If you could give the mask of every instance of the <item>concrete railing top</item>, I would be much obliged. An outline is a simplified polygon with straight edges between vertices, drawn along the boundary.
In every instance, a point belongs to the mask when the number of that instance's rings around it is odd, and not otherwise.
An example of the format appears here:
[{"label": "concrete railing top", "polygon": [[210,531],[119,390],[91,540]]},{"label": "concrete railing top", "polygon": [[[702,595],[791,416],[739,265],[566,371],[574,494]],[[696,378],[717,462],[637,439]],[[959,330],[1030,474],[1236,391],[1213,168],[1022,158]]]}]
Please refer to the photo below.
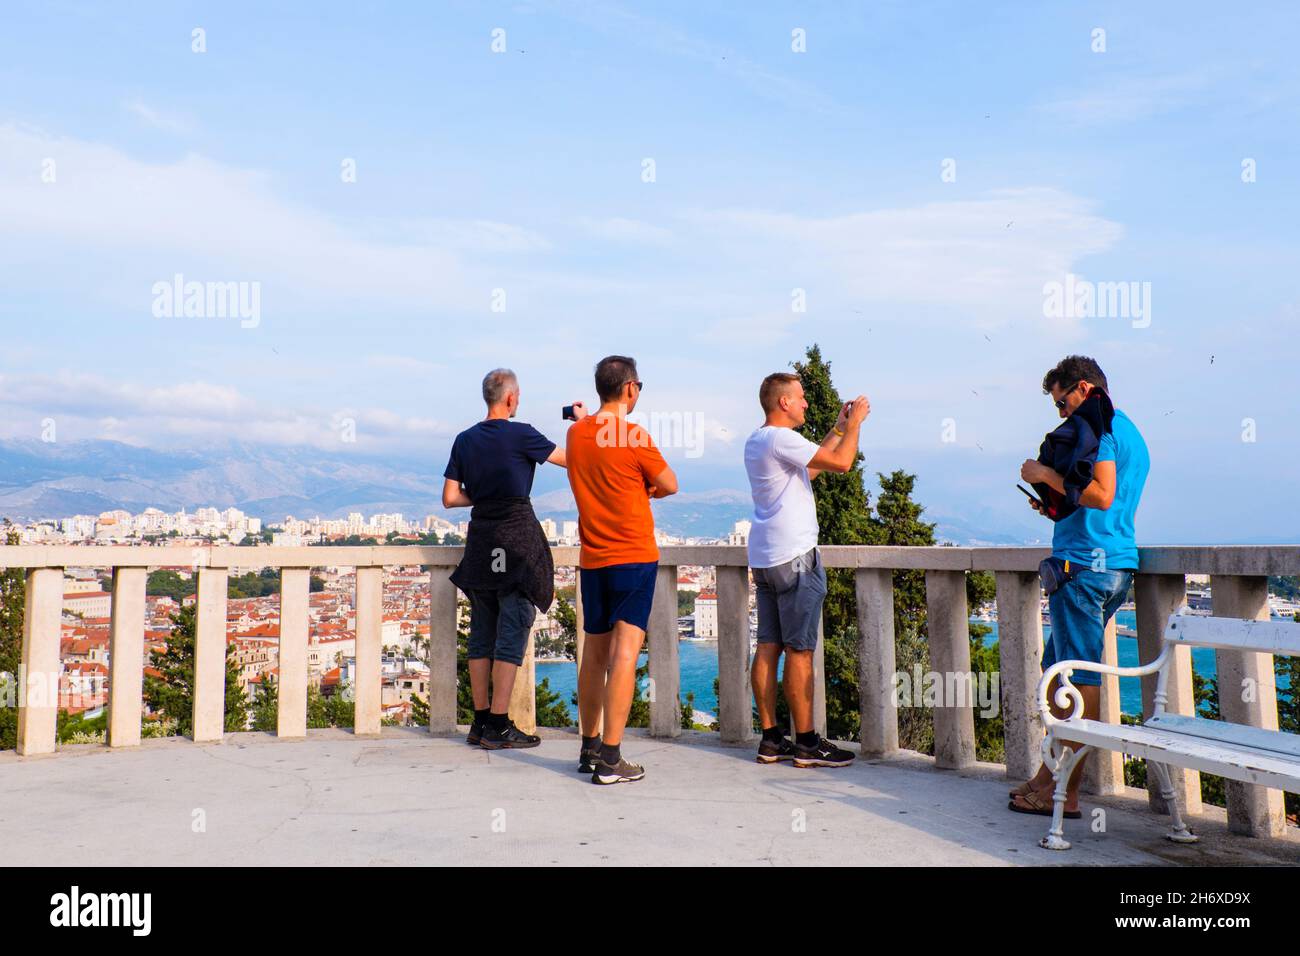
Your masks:
[{"label": "concrete railing top", "polygon": [[[330,547],[148,546],[142,545],[0,545],[0,568],[79,567],[144,567],[241,568],[262,566],[287,568],[415,566],[448,567],[458,564],[463,549],[456,546],[387,545]],[[1034,571],[1049,549],[1041,547],[917,547],[823,546],[822,553],[827,567],[948,570]],[[1201,545],[1140,547],[1140,571],[1157,574],[1206,574],[1255,576],[1300,574],[1300,545],[1274,546]],[[747,566],[746,547],[724,545],[662,546],[661,565]],[[580,557],[578,547],[560,546],[552,548],[556,565],[576,565]]]}]

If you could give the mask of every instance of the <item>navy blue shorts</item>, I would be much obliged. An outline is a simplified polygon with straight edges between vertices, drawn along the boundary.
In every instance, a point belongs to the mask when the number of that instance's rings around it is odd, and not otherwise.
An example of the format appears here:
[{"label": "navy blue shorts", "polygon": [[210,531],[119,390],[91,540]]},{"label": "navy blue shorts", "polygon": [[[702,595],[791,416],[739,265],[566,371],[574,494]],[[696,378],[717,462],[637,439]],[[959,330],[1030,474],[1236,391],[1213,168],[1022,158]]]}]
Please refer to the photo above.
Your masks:
[{"label": "navy blue shorts", "polygon": [[585,633],[602,634],[612,631],[615,623],[620,620],[643,630],[647,629],[653,600],[658,566],[656,562],[613,565],[595,569],[579,569]]}]

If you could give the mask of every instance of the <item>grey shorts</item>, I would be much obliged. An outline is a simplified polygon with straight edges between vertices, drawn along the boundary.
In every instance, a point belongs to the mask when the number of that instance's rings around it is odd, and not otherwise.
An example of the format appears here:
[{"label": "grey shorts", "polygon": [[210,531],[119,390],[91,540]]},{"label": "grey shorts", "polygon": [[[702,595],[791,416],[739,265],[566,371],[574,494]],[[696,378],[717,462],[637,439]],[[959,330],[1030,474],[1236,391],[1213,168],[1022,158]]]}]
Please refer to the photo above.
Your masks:
[{"label": "grey shorts", "polygon": [[488,658],[518,665],[522,664],[527,641],[536,613],[536,607],[520,591],[472,590],[467,593],[471,606],[471,618],[468,639],[468,659]]},{"label": "grey shorts", "polygon": [[771,568],[753,569],[756,592],[757,614],[757,643],[774,643],[794,651],[812,651],[816,647],[822,609],[827,591],[825,570],[818,550],[815,548],[789,562]]}]

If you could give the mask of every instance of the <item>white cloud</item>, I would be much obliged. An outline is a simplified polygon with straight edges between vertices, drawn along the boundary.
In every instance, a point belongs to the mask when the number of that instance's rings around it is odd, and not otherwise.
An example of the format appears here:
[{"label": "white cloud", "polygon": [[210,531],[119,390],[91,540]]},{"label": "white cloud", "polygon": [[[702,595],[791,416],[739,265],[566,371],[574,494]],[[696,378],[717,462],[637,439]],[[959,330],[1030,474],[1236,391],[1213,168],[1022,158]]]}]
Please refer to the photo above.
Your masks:
[{"label": "white cloud", "polygon": [[703,325],[695,334],[695,338],[704,342],[732,349],[738,346],[757,347],[769,346],[784,340],[798,323],[800,316],[792,311],[773,311],[764,313],[722,317]]},{"label": "white cloud", "polygon": [[545,252],[552,249],[552,244],[545,236],[519,226],[484,220],[429,219],[403,223],[402,238],[406,241],[469,252],[484,253],[524,253]]},{"label": "white cloud", "polygon": [[404,373],[426,375],[445,372],[449,366],[443,363],[438,363],[403,355],[371,355],[366,357],[365,364],[369,367],[392,370]]},{"label": "white cloud", "polygon": [[1203,73],[1181,73],[1159,76],[1126,76],[1113,79],[1088,91],[1051,100],[1044,104],[1043,109],[1079,125],[1101,125],[1120,122],[1130,122],[1186,106],[1195,95],[1209,88],[1209,76]]},{"label": "white cloud", "polygon": [[158,110],[138,99],[133,99],[124,103],[123,107],[147,125],[169,132],[180,134],[189,133],[194,129],[193,121],[183,117]]},{"label": "white cloud", "polygon": [[[433,418],[403,415],[381,407],[291,407],[245,395],[231,387],[201,382],[160,385],[140,385],[83,373],[58,373],[0,377],[0,438],[38,438],[44,419],[54,419],[58,440],[104,438],[153,447],[168,447],[175,443],[192,446],[209,441],[241,441],[287,446],[308,446],[337,450],[409,449],[410,441],[452,434],[456,430]],[[340,440],[345,421],[356,435],[355,445]]]},{"label": "white cloud", "polygon": [[611,241],[657,245],[666,245],[674,240],[673,233],[668,229],[641,221],[619,217],[600,219],[583,217],[578,220],[579,227],[594,237]]},{"label": "white cloud", "polygon": [[978,199],[943,202],[818,218],[764,211],[736,210],[693,214],[688,218],[726,239],[718,247],[770,275],[788,277],[792,288],[807,288],[810,313],[832,296],[856,301],[937,305],[991,321],[1027,310],[1041,311],[1043,283],[1061,279],[1082,258],[1108,250],[1123,236],[1123,227],[1094,213],[1092,203],[1050,188],[1001,190]]},{"label": "white cloud", "polygon": [[555,8],[556,12],[615,38],[615,42],[628,42],[661,53],[708,67],[745,85],[757,95],[803,112],[825,113],[841,109],[832,97],[807,82],[775,71],[745,56],[737,50],[691,34],[676,26],[615,4],[561,3]]},{"label": "white cloud", "polygon": [[[463,252],[539,251],[548,247],[544,239],[510,224],[438,220],[394,223],[387,236],[371,222],[363,230],[279,198],[269,174],[227,166],[192,153],[175,162],[148,163],[106,146],[8,125],[0,126],[0,214],[9,243],[47,243],[50,262],[66,276],[70,273],[97,290],[108,284],[148,308],[150,284],[180,271],[195,279],[261,281],[266,302],[305,307],[351,304],[419,311],[485,306],[494,281],[464,258]],[[41,182],[45,160],[54,160],[55,182]]]}]

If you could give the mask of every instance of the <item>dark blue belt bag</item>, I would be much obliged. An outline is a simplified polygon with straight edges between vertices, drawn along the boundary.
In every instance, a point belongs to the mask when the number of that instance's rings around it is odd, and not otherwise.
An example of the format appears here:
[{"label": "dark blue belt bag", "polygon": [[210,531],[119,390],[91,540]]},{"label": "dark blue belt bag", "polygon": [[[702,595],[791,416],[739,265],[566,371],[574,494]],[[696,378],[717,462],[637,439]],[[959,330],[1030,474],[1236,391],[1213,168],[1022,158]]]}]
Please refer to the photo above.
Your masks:
[{"label": "dark blue belt bag", "polygon": [[1054,557],[1049,557],[1040,562],[1038,571],[1042,587],[1046,595],[1051,595],[1075,576],[1077,570],[1068,559],[1061,559]]}]

